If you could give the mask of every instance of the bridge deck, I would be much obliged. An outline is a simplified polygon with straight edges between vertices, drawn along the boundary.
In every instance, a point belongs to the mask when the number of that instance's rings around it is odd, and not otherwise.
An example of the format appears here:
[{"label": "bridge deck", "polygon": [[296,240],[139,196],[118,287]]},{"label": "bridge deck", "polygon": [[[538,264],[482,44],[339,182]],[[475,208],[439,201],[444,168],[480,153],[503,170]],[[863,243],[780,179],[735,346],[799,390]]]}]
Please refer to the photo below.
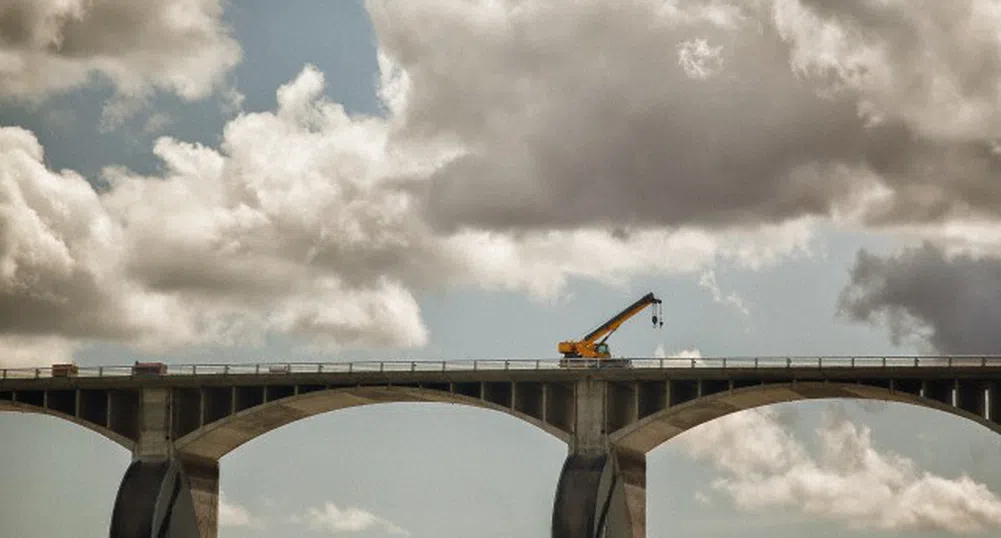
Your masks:
[{"label": "bridge deck", "polygon": [[0,369],[0,390],[64,388],[120,388],[144,386],[170,386],[239,385],[279,383],[395,383],[502,380],[521,381],[558,381],[579,379],[586,376],[606,380],[692,379],[711,378],[747,379],[840,380],[875,378],[937,378],[970,379],[984,377],[997,378],[1001,372],[1001,356],[881,356],[877,357],[751,357],[630,359],[629,367],[602,367],[597,361],[577,360],[572,368],[563,367],[558,359],[532,360],[420,361],[387,361],[304,363],[203,364],[169,365],[168,373],[163,375],[135,374],[131,365],[79,367],[78,374],[69,377],[53,376],[50,368]]}]

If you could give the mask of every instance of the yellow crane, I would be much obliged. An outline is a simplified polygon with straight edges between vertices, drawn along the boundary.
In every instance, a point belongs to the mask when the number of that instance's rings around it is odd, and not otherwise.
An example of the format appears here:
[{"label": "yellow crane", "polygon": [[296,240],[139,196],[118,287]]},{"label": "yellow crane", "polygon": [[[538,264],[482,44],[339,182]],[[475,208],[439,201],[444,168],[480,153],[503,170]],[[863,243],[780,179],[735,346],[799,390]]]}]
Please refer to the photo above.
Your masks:
[{"label": "yellow crane", "polygon": [[597,364],[610,363],[622,363],[629,364],[627,360],[612,360],[608,345],[606,341],[613,332],[626,321],[647,307],[652,305],[654,310],[652,318],[654,327],[663,326],[662,301],[651,292],[641,298],[579,340],[571,340],[560,342],[557,350],[565,356],[561,362],[561,366],[573,366],[575,362],[567,359],[583,358],[588,359],[597,359]]}]

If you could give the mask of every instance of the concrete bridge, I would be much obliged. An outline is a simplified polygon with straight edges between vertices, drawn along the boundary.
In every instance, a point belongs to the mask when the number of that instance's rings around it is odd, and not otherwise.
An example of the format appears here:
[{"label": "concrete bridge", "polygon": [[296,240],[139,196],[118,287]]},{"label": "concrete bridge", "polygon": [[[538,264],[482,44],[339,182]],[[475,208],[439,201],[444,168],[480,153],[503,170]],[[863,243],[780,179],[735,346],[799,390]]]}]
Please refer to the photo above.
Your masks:
[{"label": "concrete bridge", "polygon": [[629,368],[600,368],[585,362],[566,369],[556,360],[500,360],[453,362],[383,362],[223,365],[170,365],[167,375],[139,375],[129,366],[80,368],[76,375],[53,377],[50,369],[0,369],[0,410],[53,415],[91,429],[128,448],[135,456],[121,483],[111,523],[111,538],[148,538],[154,536],[214,538],[217,534],[219,459],[247,441],[296,420],[344,408],[390,402],[445,402],[479,407],[513,415],[569,443],[568,454],[555,493],[552,523],[553,538],[640,538],[645,536],[645,453],[693,426],[737,411],[774,403],[817,398],[863,398],[911,403],[959,415],[1001,433],[1001,356],[915,357],[804,357],[669,359],[633,359]]}]

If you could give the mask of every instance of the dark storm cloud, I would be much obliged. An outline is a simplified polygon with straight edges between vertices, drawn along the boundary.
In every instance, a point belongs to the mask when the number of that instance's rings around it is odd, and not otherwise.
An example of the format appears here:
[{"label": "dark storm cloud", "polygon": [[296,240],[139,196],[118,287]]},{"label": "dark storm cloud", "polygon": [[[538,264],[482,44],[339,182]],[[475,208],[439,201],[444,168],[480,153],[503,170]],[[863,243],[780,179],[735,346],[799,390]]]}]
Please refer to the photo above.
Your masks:
[{"label": "dark storm cloud", "polygon": [[975,257],[968,255],[948,256],[938,247],[926,242],[920,247],[907,250],[893,256],[882,257],[860,250],[851,273],[851,282],[841,295],[841,312],[855,321],[886,324],[895,342],[914,336],[922,338],[938,352],[954,354],[1001,354],[1001,333],[998,329],[998,321],[1001,317],[1001,259],[993,257]]}]

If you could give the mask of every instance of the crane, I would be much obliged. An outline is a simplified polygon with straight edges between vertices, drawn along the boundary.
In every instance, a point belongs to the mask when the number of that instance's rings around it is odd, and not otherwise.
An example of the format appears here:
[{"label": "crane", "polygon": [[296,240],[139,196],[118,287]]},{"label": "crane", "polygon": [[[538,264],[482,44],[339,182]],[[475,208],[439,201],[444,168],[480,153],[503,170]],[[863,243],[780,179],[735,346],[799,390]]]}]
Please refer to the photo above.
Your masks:
[{"label": "crane", "polygon": [[574,361],[568,360],[578,358],[597,359],[598,364],[614,364],[628,365],[629,360],[612,360],[606,341],[613,332],[626,321],[647,307],[652,305],[654,310],[652,320],[654,327],[663,326],[662,301],[650,292],[598,327],[579,340],[562,341],[558,345],[558,350],[564,357],[560,365],[566,367],[574,365]]}]

